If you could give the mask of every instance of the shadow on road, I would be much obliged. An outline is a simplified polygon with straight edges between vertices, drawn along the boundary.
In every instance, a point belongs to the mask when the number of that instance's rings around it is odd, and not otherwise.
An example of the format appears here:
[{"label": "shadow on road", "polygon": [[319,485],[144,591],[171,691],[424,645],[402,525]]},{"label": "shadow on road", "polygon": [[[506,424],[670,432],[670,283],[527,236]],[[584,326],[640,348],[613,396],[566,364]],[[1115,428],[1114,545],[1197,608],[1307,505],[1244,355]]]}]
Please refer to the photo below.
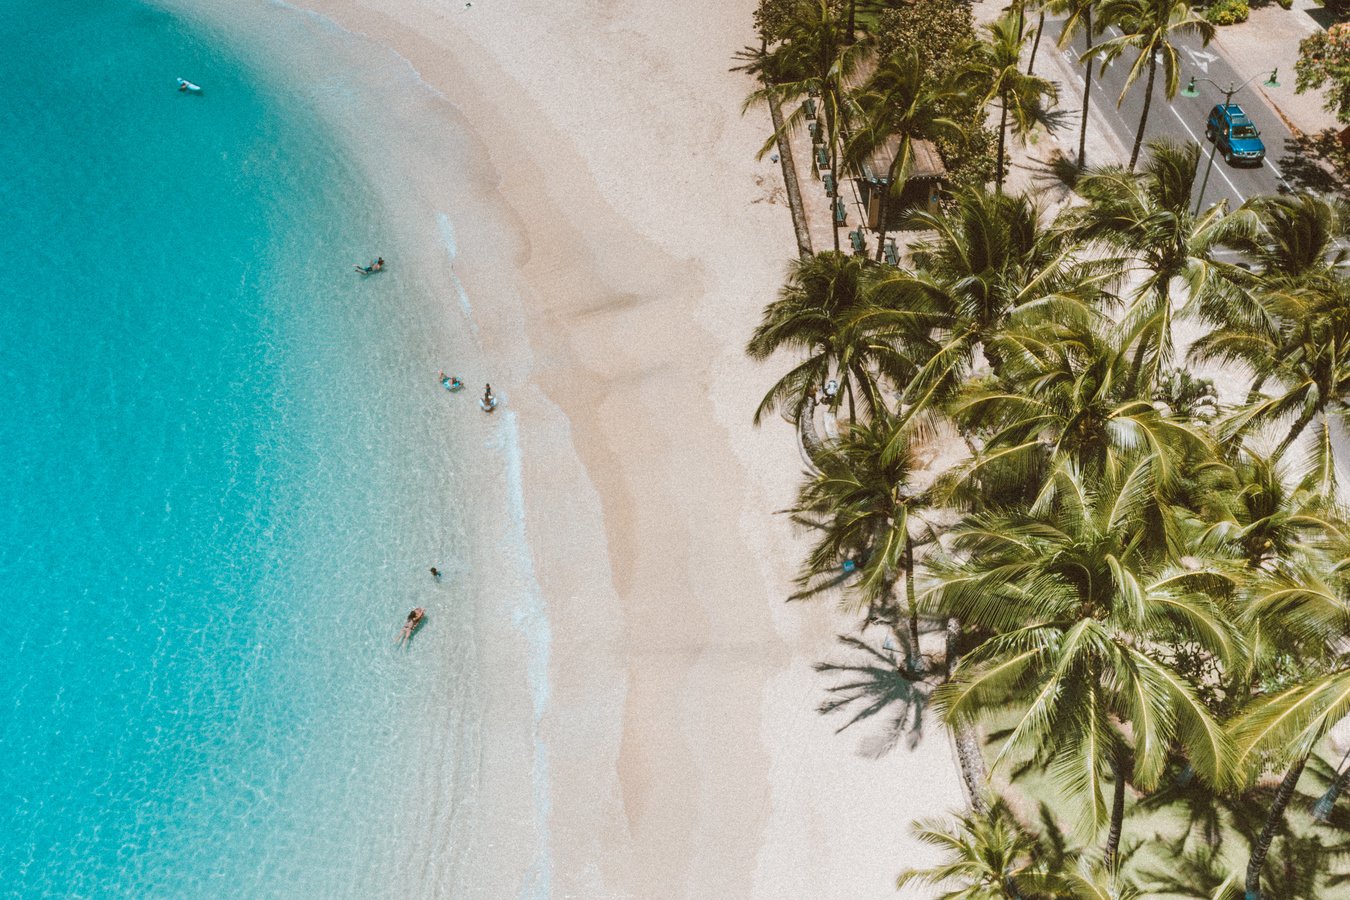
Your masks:
[{"label": "shadow on road", "polygon": [[1347,13],[1350,13],[1350,5],[1340,4],[1342,8],[1338,10],[1331,5],[1325,5],[1305,10],[1306,14],[1311,18],[1324,30],[1341,21],[1347,21]]},{"label": "shadow on road", "polygon": [[1284,155],[1277,161],[1285,179],[1295,190],[1345,194],[1350,193],[1350,149],[1339,144],[1335,129],[1327,129],[1317,133],[1293,136],[1285,141]]}]

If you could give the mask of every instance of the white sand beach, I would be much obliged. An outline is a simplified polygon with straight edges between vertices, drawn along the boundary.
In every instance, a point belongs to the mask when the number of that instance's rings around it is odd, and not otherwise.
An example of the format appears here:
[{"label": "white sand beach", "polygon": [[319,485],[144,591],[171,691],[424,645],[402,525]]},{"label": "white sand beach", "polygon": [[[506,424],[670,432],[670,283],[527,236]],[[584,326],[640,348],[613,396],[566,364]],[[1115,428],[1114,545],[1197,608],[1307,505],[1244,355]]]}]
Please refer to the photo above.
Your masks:
[{"label": "white sand beach", "polygon": [[[399,106],[378,122],[352,122],[349,138],[369,145],[373,181],[387,190],[391,209],[427,235],[422,271],[442,280],[447,328],[459,330],[507,405],[483,432],[482,542],[468,551],[477,586],[480,739],[455,778],[419,784],[419,816],[453,820],[447,836],[420,842],[381,883],[408,888],[398,896],[634,898],[895,898],[894,875],[935,858],[908,833],[911,819],[957,809],[963,801],[948,737],[933,724],[918,745],[871,758],[868,723],[836,736],[840,720],[816,714],[827,681],[810,666],[836,655],[835,632],[857,627],[829,604],[785,604],[801,549],[780,510],[790,504],[803,467],[791,427],[778,419],[753,429],[750,413],[787,360],[759,367],[742,350],[795,248],[778,165],[753,157],[769,131],[767,111],[739,112],[750,82],[730,69],[736,49],[751,42],[753,0],[589,0],[572,4],[526,0],[297,0],[294,6],[258,4],[255,24],[310,13],[379,51],[406,60],[418,79],[389,75]],[[453,276],[438,233],[437,213],[454,210]],[[492,549],[523,529],[524,549],[502,568]],[[436,143],[445,132],[461,136],[455,147]]]}]

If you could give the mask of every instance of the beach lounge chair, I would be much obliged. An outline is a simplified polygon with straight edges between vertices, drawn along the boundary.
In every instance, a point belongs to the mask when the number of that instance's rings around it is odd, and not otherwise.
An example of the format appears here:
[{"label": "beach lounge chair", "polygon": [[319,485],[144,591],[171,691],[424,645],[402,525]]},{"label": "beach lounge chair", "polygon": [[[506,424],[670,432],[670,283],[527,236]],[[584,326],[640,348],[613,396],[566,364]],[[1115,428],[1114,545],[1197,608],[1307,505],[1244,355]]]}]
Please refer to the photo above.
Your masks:
[{"label": "beach lounge chair", "polygon": [[866,254],[866,248],[864,238],[861,229],[857,229],[849,231],[849,237],[854,255],[858,256],[862,256]]},{"label": "beach lounge chair", "polygon": [[828,150],[824,147],[819,147],[816,151],[816,163],[818,168],[823,170],[828,169],[830,164]]},{"label": "beach lounge chair", "polygon": [[820,124],[817,120],[808,121],[808,128],[809,134],[812,140],[813,144],[817,144],[821,142]]},{"label": "beach lounge chair", "polygon": [[888,265],[899,267],[898,249],[896,245],[894,239],[887,239],[884,245],[884,258]]},{"label": "beach lounge chair", "polygon": [[846,224],[847,218],[846,208],[842,197],[836,197],[835,201],[834,218],[836,223],[840,225]]},{"label": "beach lounge chair", "polygon": [[808,98],[803,103],[803,108],[807,116],[813,119],[816,117],[816,104],[814,99]]},{"label": "beach lounge chair", "polygon": [[822,172],[822,180],[827,194],[834,194],[834,177],[832,173],[828,171]]}]

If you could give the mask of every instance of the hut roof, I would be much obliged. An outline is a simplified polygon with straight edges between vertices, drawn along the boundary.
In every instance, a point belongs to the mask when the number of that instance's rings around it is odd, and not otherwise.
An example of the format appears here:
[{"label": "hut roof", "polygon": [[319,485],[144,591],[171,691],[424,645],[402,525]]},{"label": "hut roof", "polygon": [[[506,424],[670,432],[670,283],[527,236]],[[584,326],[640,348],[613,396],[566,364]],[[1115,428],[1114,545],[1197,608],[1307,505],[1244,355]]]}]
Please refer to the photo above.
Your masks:
[{"label": "hut roof", "polygon": [[[934,144],[928,140],[916,139],[911,142],[912,164],[908,179],[936,179],[945,177],[946,169]],[[879,183],[886,182],[890,166],[899,151],[902,139],[900,135],[896,134],[889,137],[873,151],[871,155],[862,162],[860,175],[865,179]]]}]

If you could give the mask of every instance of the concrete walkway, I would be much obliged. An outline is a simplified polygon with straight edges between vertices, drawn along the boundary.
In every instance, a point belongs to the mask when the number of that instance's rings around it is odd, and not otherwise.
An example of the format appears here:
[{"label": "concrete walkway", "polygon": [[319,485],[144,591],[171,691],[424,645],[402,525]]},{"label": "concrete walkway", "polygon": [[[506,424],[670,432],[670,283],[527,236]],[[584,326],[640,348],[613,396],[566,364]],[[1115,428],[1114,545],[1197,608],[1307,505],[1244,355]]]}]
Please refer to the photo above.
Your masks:
[{"label": "concrete walkway", "polygon": [[1305,38],[1325,28],[1318,22],[1327,18],[1324,10],[1313,0],[1294,0],[1293,8],[1286,11],[1273,2],[1253,7],[1248,21],[1239,25],[1220,28],[1211,46],[1242,71],[1250,67],[1259,70],[1277,66],[1283,88],[1276,90],[1266,89],[1257,84],[1252,87],[1295,133],[1309,134],[1337,126],[1334,116],[1323,109],[1324,95],[1322,91],[1310,91],[1299,95],[1294,89],[1295,75],[1294,66],[1298,58],[1298,45]]}]

